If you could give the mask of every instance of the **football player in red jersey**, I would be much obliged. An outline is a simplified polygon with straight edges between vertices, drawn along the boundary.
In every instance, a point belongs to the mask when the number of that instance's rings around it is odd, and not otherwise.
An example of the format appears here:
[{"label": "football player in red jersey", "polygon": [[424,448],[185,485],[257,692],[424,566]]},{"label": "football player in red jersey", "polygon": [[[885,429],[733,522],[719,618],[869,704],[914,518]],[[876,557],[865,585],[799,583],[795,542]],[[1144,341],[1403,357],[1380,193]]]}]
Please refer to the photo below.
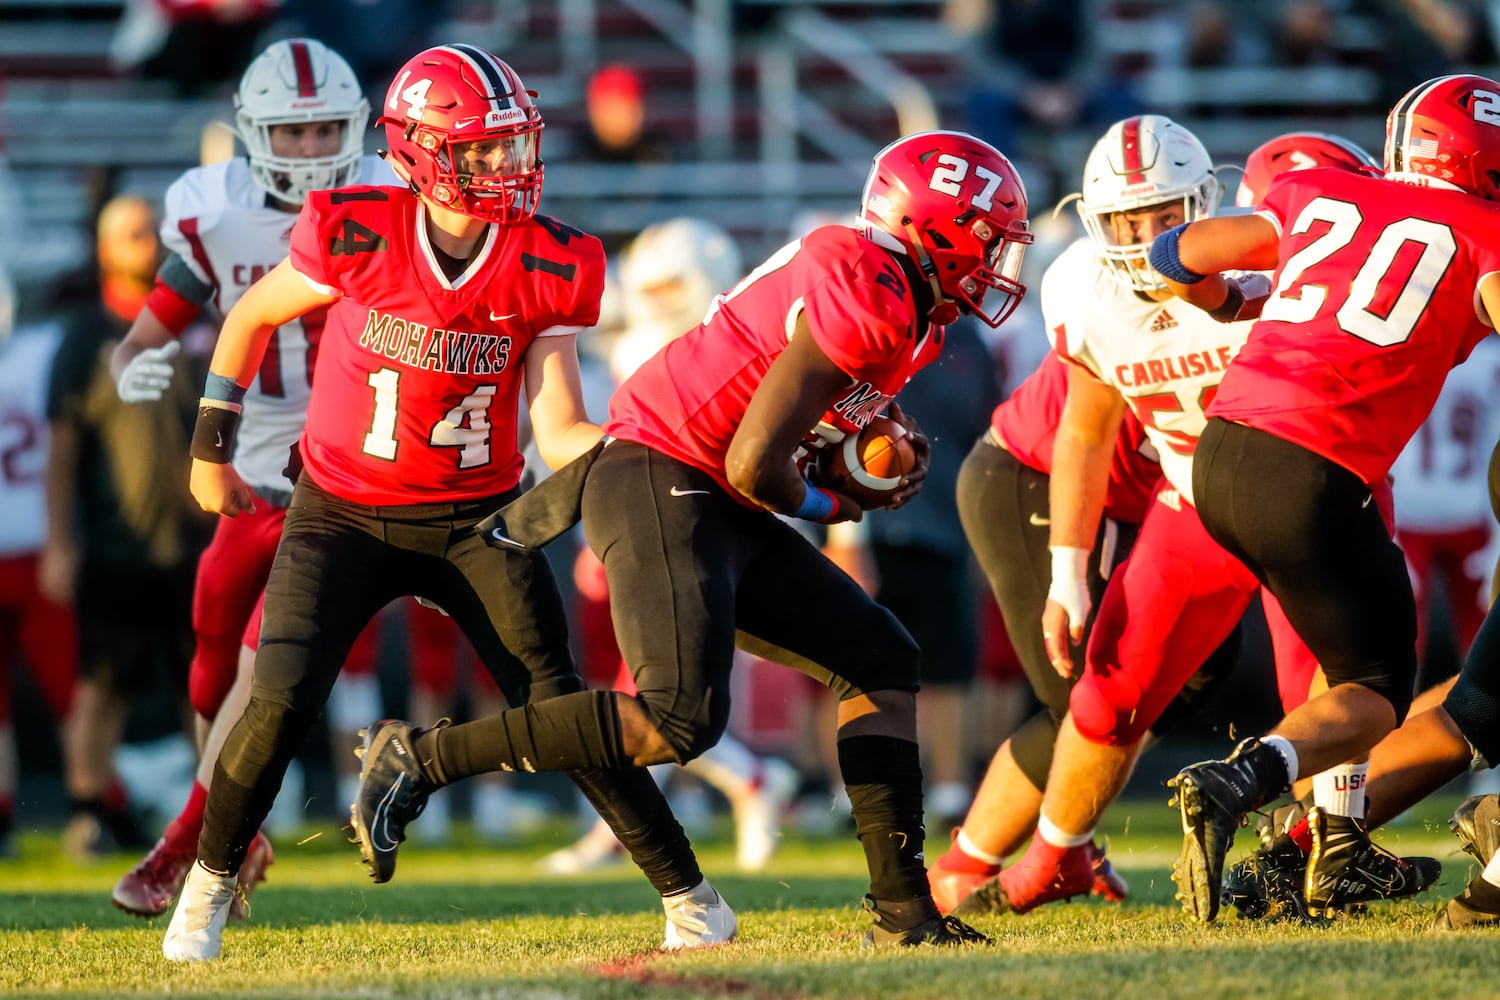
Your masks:
[{"label": "football player in red jersey", "polygon": [[[497,767],[613,766],[689,760],[716,743],[727,722],[734,646],[800,669],[838,694],[839,761],[871,876],[869,942],[878,945],[956,944],[988,940],[956,919],[941,917],[931,899],[923,863],[922,790],[915,727],[918,650],[899,622],[777,514],[828,524],[863,516],[854,501],[810,483],[803,474],[806,450],[855,432],[887,407],[909,378],[939,353],[944,328],[965,310],[999,326],[1025,293],[1017,278],[1028,234],[1025,191],[1008,159],[967,134],[938,131],[906,136],[877,153],[864,190],[858,227],[826,225],[779,250],[715,303],[703,323],[661,349],[616,391],[605,430],[612,437],[582,482],[581,506],[585,535],[606,568],[620,649],[635,678],[638,694],[591,692],[416,736],[414,757],[431,762],[412,778],[429,786]],[[909,475],[894,503],[914,496],[925,474],[926,441],[918,435],[925,465]],[[389,790],[368,781],[362,799],[377,800]],[[406,734],[409,724],[385,727]]]},{"label": "football player in red jersey", "polygon": [[[426,49],[400,69],[382,108],[391,165],[410,187],[357,186],[309,193],[291,236],[291,254],[248,290],[227,316],[211,364],[193,447],[192,490],[203,509],[233,517],[256,509],[252,492],[230,460],[242,400],[276,328],[315,309],[328,308],[299,452],[303,465],[267,584],[250,701],[216,761],[198,853],[163,941],[171,960],[215,959],[245,850],[271,805],[287,763],[320,710],[354,637],[383,605],[400,596],[419,596],[445,609],[463,630],[513,706],[581,690],[557,588],[541,555],[489,548],[471,529],[519,489],[518,402],[523,388],[542,458],[557,467],[596,445],[601,429],[584,417],[574,340],[598,318],[605,263],[598,240],[536,212],[544,174],[538,152],[542,115],[511,67],[479,47],[458,44]],[[577,768],[570,774],[664,896],[668,941],[690,946],[733,935],[733,916],[700,871],[687,840],[646,770]],[[390,878],[402,827],[355,814],[377,882]],[[407,784],[384,807],[420,811],[426,791]]]},{"label": "football player in red jersey", "polygon": [[1379,174],[1379,166],[1367,152],[1356,144],[1340,136],[1318,132],[1289,132],[1274,137],[1255,148],[1247,157],[1241,182],[1235,196],[1236,207],[1253,208],[1259,204],[1273,179],[1287,171],[1323,167],[1330,167]]},{"label": "football player in red jersey", "polygon": [[[1185,840],[1174,874],[1185,909],[1204,921],[1216,915],[1224,855],[1243,816],[1279,795],[1299,774],[1344,768],[1344,796],[1360,795],[1368,751],[1408,715],[1416,666],[1414,601],[1404,559],[1371,497],[1439,394],[1447,374],[1490,331],[1500,310],[1500,208],[1488,203],[1500,196],[1500,82],[1464,75],[1433,79],[1408,92],[1388,115],[1383,178],[1329,170],[1292,171],[1275,179],[1255,215],[1206,220],[1164,233],[1152,246],[1151,263],[1187,301],[1213,309],[1226,294],[1219,272],[1230,267],[1275,268],[1274,287],[1249,338],[1222,382],[1194,459],[1193,484],[1205,529],[1272,591],[1321,664],[1329,687],[1292,712],[1266,737],[1244,741],[1227,760],[1192,765],[1174,777]],[[1305,885],[1310,906],[1341,891],[1372,846],[1358,823],[1333,825],[1321,806],[1309,814],[1312,839]],[[1488,695],[1447,703],[1455,718],[1491,719]],[[1474,734],[1476,750],[1493,744],[1493,725],[1480,725]]]},{"label": "football player in red jersey", "polygon": [[[340,56],[314,39],[295,38],[274,42],[247,67],[236,94],[236,127],[249,155],[190,169],[167,190],[161,236],[169,252],[147,302],[110,359],[120,399],[131,404],[158,401],[170,380],[179,337],[210,301],[219,311],[230,309],[259,276],[286,255],[291,224],[309,190],[395,179],[377,157],[363,157],[363,135],[370,109],[354,73]],[[214,758],[246,701],[260,622],[259,601],[291,494],[284,470],[302,428],[323,315],[320,311],[293,320],[274,333],[259,374],[244,398],[245,424],[232,459],[258,501],[254,514],[218,521],[212,542],[199,560],[193,596],[194,655],[189,670],[189,695],[197,715],[201,762],[187,802],[152,850],[119,880],[111,896],[116,906],[138,916],[154,917],[168,909],[194,860]],[[231,907],[231,920],[246,916],[249,896],[273,857],[268,838],[258,835],[240,871],[241,892]],[[373,638],[363,639],[358,657],[366,675],[373,673]]]}]

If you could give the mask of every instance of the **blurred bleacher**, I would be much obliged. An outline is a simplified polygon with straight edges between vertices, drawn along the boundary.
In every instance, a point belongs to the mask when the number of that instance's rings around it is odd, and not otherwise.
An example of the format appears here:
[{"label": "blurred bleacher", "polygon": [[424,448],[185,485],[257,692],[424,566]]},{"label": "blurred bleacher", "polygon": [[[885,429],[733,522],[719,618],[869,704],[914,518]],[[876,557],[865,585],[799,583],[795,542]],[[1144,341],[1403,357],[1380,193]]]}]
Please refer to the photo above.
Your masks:
[{"label": "blurred bleacher", "polygon": [[[946,0],[471,0],[456,5],[433,39],[459,38],[491,47],[514,65],[540,97],[546,118],[547,210],[601,236],[622,238],[665,216],[686,212],[716,219],[736,233],[752,261],[781,244],[800,212],[851,213],[872,152],[904,130],[963,126],[961,100],[973,56],[969,41],[944,23]],[[199,161],[200,136],[208,122],[230,119],[230,96],[180,100],[161,81],[145,81],[111,61],[110,51],[125,0],[0,0],[0,135],[24,206],[25,248],[12,265],[23,284],[40,282],[85,259],[88,218],[104,187],[159,195],[181,170]],[[1150,109],[1172,114],[1197,131],[1219,162],[1234,163],[1263,139],[1293,127],[1336,131],[1377,150],[1383,124],[1378,73],[1358,58],[1377,38],[1360,16],[1344,13],[1338,35],[1351,49],[1348,62],[1297,69],[1188,69],[1161,59],[1161,39],[1184,4],[1167,0],[1092,0],[1101,57],[1126,70]],[[608,62],[632,63],[647,75],[651,123],[678,151],[672,163],[649,167],[588,165],[571,157],[584,128],[583,92],[590,71]],[[1090,128],[1052,134],[1029,134],[1013,159],[1046,165],[1029,183],[1037,215],[1069,190],[1060,179],[1074,177],[1099,130]]]}]

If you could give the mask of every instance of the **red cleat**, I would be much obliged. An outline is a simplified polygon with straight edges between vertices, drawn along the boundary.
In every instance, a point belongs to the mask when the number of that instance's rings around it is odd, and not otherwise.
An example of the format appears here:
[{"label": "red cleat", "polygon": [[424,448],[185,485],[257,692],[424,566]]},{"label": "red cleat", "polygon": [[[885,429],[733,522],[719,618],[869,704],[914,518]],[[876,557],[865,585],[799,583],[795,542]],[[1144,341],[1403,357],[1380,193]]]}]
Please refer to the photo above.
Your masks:
[{"label": "red cleat", "polygon": [[1023,914],[1040,905],[1090,893],[1095,881],[1093,855],[1088,844],[1064,849],[1048,844],[1036,835],[1024,858],[999,874],[995,880],[996,896],[1003,899],[1004,909],[992,907],[991,912],[1011,912]]},{"label": "red cleat", "polygon": [[249,847],[238,874],[236,895],[229,905],[228,919],[232,921],[246,920],[250,910],[249,897],[259,883],[265,880],[265,871],[275,861],[270,841],[263,832],[258,832]]},{"label": "red cleat", "polygon": [[118,881],[112,893],[112,900],[115,906],[133,915],[148,918],[156,917],[166,912],[180,891],[189,870],[196,858],[196,842],[181,850],[162,837],[140,862]]},{"label": "red cleat", "polygon": [[1090,857],[1094,875],[1093,887],[1090,895],[1101,896],[1108,901],[1119,903],[1124,901],[1128,894],[1128,883],[1112,866],[1106,856],[1106,847],[1095,841],[1084,846]]},{"label": "red cleat", "polygon": [[941,913],[946,915],[954,911],[982,884],[994,878],[1001,870],[999,865],[991,865],[979,859],[971,857],[957,847],[956,838],[959,831],[955,829],[952,834],[953,843],[948,852],[938,859],[928,870],[928,879],[933,900]]}]

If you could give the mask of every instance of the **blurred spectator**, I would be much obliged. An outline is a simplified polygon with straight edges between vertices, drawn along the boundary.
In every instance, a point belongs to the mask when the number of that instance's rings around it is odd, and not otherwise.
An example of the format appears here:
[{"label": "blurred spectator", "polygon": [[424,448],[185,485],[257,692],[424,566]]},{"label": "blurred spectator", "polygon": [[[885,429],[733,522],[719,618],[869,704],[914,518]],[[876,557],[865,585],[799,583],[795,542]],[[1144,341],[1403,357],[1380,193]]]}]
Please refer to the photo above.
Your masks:
[{"label": "blurred spectator", "polygon": [[[1077,165],[1052,162],[1051,137],[1077,128],[1092,129],[1139,112],[1140,106],[1128,80],[1116,73],[1107,56],[1099,50],[1093,32],[1093,5],[1086,0],[963,0],[966,13],[961,20],[975,26],[971,38],[970,83],[963,98],[968,128],[1012,158],[1035,161],[1037,172],[1046,172],[1054,190],[1062,175],[1071,176]],[[1030,185],[1035,174],[1024,172]]]},{"label": "blurred spectator", "polygon": [[1383,85],[1382,105],[1389,108],[1414,82],[1447,74],[1486,69],[1497,60],[1496,19],[1500,17],[1500,6],[1487,0],[1376,0],[1371,6],[1381,41],[1379,70]]},{"label": "blurred spectator", "polygon": [[46,385],[61,333],[54,324],[13,329],[14,288],[4,268],[0,266],[0,456],[0,589],[0,858],[13,856],[18,762],[11,714],[11,671],[23,659],[59,730],[69,789],[89,787],[87,776],[78,772],[77,737],[87,735],[68,725],[77,673],[77,640],[71,605],[50,599],[40,588],[39,555],[46,529],[44,479],[47,449]]},{"label": "blurred spectator", "polygon": [[180,97],[207,97],[234,83],[253,55],[261,33],[273,23],[278,0],[129,0],[112,44],[112,57],[117,65],[137,68],[145,78],[169,81]]},{"label": "blurred spectator", "polygon": [[65,833],[65,847],[76,857],[89,857],[109,843],[139,851],[152,845],[132,813],[122,784],[114,777],[113,756],[123,736],[132,699],[167,688],[175,695],[185,692],[187,666],[192,650],[190,603],[192,576],[204,521],[188,494],[186,456],[198,391],[180,371],[168,393],[175,406],[133,407],[121,403],[107,365],[110,353],[143,305],[159,263],[160,249],[152,207],[141,197],[122,196],[109,201],[99,213],[96,237],[98,296],[66,303],[65,334],[51,373],[47,409],[51,441],[46,483],[47,531],[41,561],[42,588],[50,599],[76,605],[81,661],[74,711],[85,738],[79,783],[69,788],[74,814]]},{"label": "blurred spectator", "polygon": [[636,68],[622,64],[609,64],[597,70],[589,81],[586,94],[586,107],[589,129],[577,149],[577,159],[596,163],[633,164],[664,162],[670,158],[669,147],[651,126],[643,76]]},{"label": "blurred spectator", "polygon": [[277,31],[315,38],[342,54],[360,80],[366,93],[382,94],[397,71],[412,52],[431,44],[471,40],[432,37],[434,28],[444,22],[452,5],[449,0],[284,0],[281,7],[283,20]]}]

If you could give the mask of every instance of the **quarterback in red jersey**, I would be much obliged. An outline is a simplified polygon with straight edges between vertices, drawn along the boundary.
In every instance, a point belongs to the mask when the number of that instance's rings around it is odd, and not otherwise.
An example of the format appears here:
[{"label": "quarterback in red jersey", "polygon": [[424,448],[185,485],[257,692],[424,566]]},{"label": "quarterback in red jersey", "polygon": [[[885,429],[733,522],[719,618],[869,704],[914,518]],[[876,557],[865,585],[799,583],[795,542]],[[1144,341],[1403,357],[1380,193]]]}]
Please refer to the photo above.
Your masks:
[{"label": "quarterback in red jersey", "polygon": [[[396,597],[417,596],[443,608],[458,622],[512,706],[581,691],[557,588],[541,555],[489,548],[472,530],[477,522],[518,493],[517,403],[524,384],[531,422],[544,461],[560,466],[597,444],[601,430],[585,419],[574,337],[598,319],[604,260],[598,240],[535,212],[541,190],[540,113],[516,72],[487,51],[461,43],[425,50],[401,68],[382,109],[391,165],[410,187],[359,186],[308,194],[291,239],[291,255],[248,290],[226,317],[212,362],[193,443],[192,490],[203,509],[231,516],[256,509],[252,492],[230,461],[242,400],[275,330],[294,317],[328,307],[300,450],[303,464],[268,581],[250,701],[216,761],[197,853],[163,944],[173,960],[216,959],[238,868],[303,735],[319,713],[352,641],[377,610]],[[571,771],[571,777],[631,851],[663,897],[669,946],[708,944],[734,935],[734,916],[700,872],[690,846],[647,771],[627,768]],[[421,811],[428,789],[400,781],[374,814],[355,809],[351,821],[377,882],[390,879],[405,820]],[[383,750],[402,743],[382,730],[366,739],[363,781],[386,779]]]},{"label": "quarterback in red jersey", "polygon": [[[931,899],[923,863],[922,792],[915,728],[918,649],[899,622],[777,514],[824,523],[857,519],[864,513],[852,500],[810,483],[803,474],[807,450],[838,440],[886,409],[908,379],[938,354],[945,326],[966,311],[998,326],[1025,293],[1017,278],[1028,234],[1025,191],[1010,162],[994,148],[962,132],[927,132],[901,138],[877,154],[865,188],[858,227],[824,226],[777,252],[713,304],[703,322],[655,354],[616,392],[606,430],[612,437],[582,482],[581,510],[587,541],[605,565],[621,653],[634,674],[638,694],[589,692],[418,736],[415,757],[436,762],[422,780],[462,777],[479,769],[640,764],[689,760],[716,743],[728,720],[734,646],[800,669],[839,696],[839,761],[871,875],[872,945],[958,944],[988,940],[956,919],[941,917]],[[925,475],[926,441],[917,434],[923,462],[893,499],[897,506],[914,495]]]},{"label": "quarterback in red jersey", "polygon": [[[1164,233],[1152,246],[1151,263],[1186,300],[1213,309],[1226,294],[1218,272],[1231,267],[1275,268],[1273,291],[1212,405],[1193,465],[1193,486],[1204,528],[1273,592],[1321,665],[1330,687],[1292,712],[1268,736],[1243,742],[1228,759],[1190,766],[1174,779],[1185,839],[1174,874],[1186,910],[1205,921],[1216,915],[1224,855],[1243,816],[1281,793],[1299,775],[1350,766],[1350,788],[1362,785],[1364,755],[1408,714],[1416,668],[1414,599],[1403,556],[1371,496],[1431,408],[1449,371],[1492,331],[1500,303],[1500,180],[1500,83],[1470,75],[1429,80],[1403,97],[1388,116],[1383,179],[1333,170],[1294,171],[1277,178],[1254,215],[1206,220]],[[1371,846],[1357,825],[1330,837],[1322,808],[1309,814],[1313,843],[1306,876],[1308,899],[1325,894]]]}]

